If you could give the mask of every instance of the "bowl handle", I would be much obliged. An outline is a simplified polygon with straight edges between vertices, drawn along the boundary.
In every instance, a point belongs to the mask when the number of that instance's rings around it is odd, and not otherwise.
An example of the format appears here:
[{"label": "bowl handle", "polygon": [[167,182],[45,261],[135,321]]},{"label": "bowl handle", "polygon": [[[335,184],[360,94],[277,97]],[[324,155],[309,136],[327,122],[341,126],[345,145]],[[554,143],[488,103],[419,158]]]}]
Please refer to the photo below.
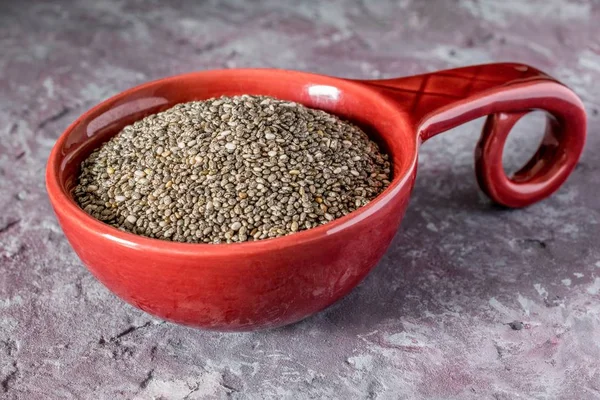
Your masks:
[{"label": "bowl handle", "polygon": [[[507,207],[523,207],[536,202],[552,194],[562,185],[574,168],[583,149],[586,135],[586,116],[583,104],[574,92],[549,76],[529,66],[520,64],[500,63],[461,68],[402,78],[372,81],[363,81],[392,99],[408,113],[420,139],[424,141],[440,133],[477,118],[488,115],[475,151],[476,171],[478,182],[482,190],[494,201]],[[506,176],[501,162],[505,142],[511,129],[522,116],[533,110],[544,110],[548,116],[545,135],[539,148],[532,158],[510,178]]]}]

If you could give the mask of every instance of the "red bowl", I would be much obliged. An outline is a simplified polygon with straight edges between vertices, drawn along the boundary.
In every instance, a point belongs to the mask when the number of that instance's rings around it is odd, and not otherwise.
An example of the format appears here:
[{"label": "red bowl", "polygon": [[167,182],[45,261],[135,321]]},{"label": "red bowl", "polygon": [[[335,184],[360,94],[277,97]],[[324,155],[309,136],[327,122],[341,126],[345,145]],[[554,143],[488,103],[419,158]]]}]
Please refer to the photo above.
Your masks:
[{"label": "red bowl", "polygon": [[[481,188],[496,202],[511,207],[525,206],[550,195],[562,184],[574,167],[583,149],[586,131],[586,117],[582,103],[572,91],[546,75],[530,67],[516,64],[493,64],[445,71],[410,77],[375,81],[357,81],[286,70],[228,70],[191,73],[154,81],[125,91],[103,102],[81,116],[60,136],[49,157],[46,180],[49,197],[62,229],[76,253],[95,276],[119,297],[145,311],[164,319],[201,328],[221,330],[247,330],[280,326],[298,321],[330,305],[353,289],[377,263],[390,243],[403,217],[415,179],[418,148],[421,142],[436,134],[478,117],[489,115],[476,151],[477,175]],[[301,103],[330,112],[359,124],[386,148],[393,162],[393,181],[387,189],[365,207],[325,225],[284,237],[236,244],[188,244],[152,239],[120,231],[93,218],[78,207],[72,196],[81,161],[95,148],[132,122],[182,102],[243,93],[268,95]],[[512,177],[505,176],[502,166],[502,149],[509,131],[520,117],[535,108],[548,112],[546,136],[534,158]]]}]

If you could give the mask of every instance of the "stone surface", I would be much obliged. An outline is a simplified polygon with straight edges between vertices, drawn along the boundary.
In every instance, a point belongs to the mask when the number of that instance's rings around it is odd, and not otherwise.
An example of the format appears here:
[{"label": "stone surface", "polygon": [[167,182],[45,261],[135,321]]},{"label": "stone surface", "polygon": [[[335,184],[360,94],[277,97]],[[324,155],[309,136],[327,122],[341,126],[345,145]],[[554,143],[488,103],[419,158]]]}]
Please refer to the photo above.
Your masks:
[{"label": "stone surface", "polygon": [[[371,1],[284,2],[275,0],[254,2],[66,1],[0,1],[0,355],[0,398],[17,399],[95,398],[244,399],[338,398],[343,399],[592,399],[600,397],[600,160],[595,151],[600,145],[600,3],[594,0],[476,1]],[[290,68],[355,78],[395,77],[447,67],[502,60],[530,63],[565,81],[583,97],[589,112],[589,142],[578,168],[557,195],[524,210],[501,210],[491,205],[477,189],[472,168],[472,152],[482,121],[477,121],[437,137],[422,147],[417,185],[401,230],[381,263],[355,291],[333,307],[296,325],[266,332],[227,334],[200,331],[161,322],[117,299],[87,272],[62,236],[45,195],[43,175],[47,153],[62,130],[81,113],[103,99],[133,85],[167,75],[199,69],[256,66]],[[532,152],[540,135],[539,117],[524,120],[507,146],[507,166],[515,168]]]}]

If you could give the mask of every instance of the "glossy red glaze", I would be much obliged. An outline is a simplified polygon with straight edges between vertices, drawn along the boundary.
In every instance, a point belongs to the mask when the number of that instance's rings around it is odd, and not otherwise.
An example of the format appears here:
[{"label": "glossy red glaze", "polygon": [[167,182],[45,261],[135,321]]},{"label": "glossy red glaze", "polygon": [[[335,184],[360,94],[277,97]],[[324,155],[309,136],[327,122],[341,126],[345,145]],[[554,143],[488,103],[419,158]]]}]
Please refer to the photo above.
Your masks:
[{"label": "glossy red glaze", "polygon": [[[483,190],[495,201],[508,206],[524,206],[547,196],[557,189],[573,168],[583,148],[586,118],[582,103],[573,92],[551,78],[530,67],[514,64],[496,64],[464,68],[405,78],[374,81],[356,81],[284,70],[229,70],[192,73],[151,82],[123,92],[88,111],[67,128],[54,147],[49,159],[46,176],[49,197],[64,232],[77,254],[96,277],[121,298],[150,313],[171,321],[208,329],[229,330],[247,330],[285,325],[302,319],[330,305],[353,289],[376,264],[388,247],[403,217],[415,178],[418,147],[421,141],[474,118],[490,114],[477,150],[477,175]],[[71,195],[80,163],[93,149],[133,121],[181,102],[242,93],[270,95],[322,109],[354,121],[383,143],[392,157],[394,179],[389,188],[368,205],[342,218],[317,228],[280,238],[237,244],[184,244],[146,238],[117,230],[90,217],[77,206]],[[503,146],[510,128],[525,113],[534,109],[548,110],[550,121],[543,144],[532,160],[512,178],[505,177],[501,162]]]}]

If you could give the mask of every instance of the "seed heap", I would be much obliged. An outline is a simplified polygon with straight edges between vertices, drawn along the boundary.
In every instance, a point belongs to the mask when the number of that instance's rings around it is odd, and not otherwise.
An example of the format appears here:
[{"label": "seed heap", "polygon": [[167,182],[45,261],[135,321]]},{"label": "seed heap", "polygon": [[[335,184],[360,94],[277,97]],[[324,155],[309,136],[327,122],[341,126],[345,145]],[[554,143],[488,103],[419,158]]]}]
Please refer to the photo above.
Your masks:
[{"label": "seed heap", "polygon": [[297,103],[261,96],[242,95],[179,104],[165,111],[148,116],[128,126],[90,155],[83,163],[74,195],[81,208],[95,218],[123,230],[148,237],[181,242],[200,243],[239,242],[277,237],[318,226],[343,216],[368,203],[390,184],[390,166],[387,155],[381,153],[375,143],[359,128],[323,111],[307,108]]}]

